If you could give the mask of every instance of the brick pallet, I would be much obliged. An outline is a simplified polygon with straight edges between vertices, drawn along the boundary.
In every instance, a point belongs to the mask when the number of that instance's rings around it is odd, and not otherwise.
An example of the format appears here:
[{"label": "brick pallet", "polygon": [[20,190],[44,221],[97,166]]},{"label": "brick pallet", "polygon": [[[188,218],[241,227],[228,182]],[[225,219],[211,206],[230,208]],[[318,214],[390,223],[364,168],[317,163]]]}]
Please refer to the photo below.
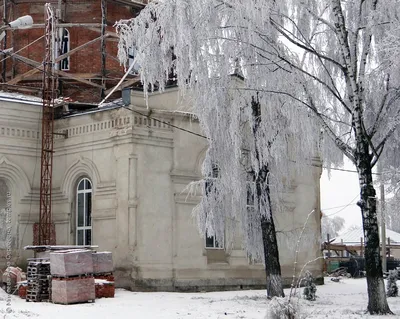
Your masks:
[{"label": "brick pallet", "polygon": [[28,262],[27,273],[26,301],[31,301],[36,302],[48,300],[50,299],[50,263],[47,261],[32,261],[32,260]]}]

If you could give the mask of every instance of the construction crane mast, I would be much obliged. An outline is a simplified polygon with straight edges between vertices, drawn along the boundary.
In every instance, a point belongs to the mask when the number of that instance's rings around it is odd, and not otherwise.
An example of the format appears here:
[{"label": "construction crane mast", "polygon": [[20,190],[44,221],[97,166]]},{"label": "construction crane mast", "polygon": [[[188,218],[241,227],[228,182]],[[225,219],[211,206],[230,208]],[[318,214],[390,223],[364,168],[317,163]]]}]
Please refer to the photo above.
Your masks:
[{"label": "construction crane mast", "polygon": [[37,236],[34,236],[34,245],[54,245],[56,240],[55,235],[55,227],[52,218],[52,183],[54,128],[54,102],[57,96],[56,86],[57,82],[56,75],[54,71],[55,67],[55,62],[56,18],[52,7],[48,2],[45,6],[45,55],[43,67],[43,95],[42,124],[42,138],[41,161],[40,198],[40,208],[39,223],[35,226]]}]

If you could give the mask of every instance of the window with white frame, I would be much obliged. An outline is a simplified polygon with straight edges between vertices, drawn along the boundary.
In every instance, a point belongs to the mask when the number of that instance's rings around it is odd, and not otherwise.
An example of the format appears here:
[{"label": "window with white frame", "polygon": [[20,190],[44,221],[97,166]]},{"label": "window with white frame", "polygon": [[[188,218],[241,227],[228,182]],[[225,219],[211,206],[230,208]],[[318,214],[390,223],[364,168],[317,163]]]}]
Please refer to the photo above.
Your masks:
[{"label": "window with white frame", "polygon": [[220,243],[216,240],[215,236],[208,236],[208,234],[206,234],[206,242],[205,244],[206,248],[217,249],[222,249],[224,248],[222,243]]},{"label": "window with white frame", "polygon": [[255,186],[255,182],[249,181],[247,181],[246,184],[247,188],[247,192],[246,207],[248,212],[255,212],[255,193],[256,191]]},{"label": "window with white frame", "polygon": [[77,188],[76,213],[76,245],[91,245],[92,241],[92,226],[91,222],[92,200],[92,185],[90,180],[86,178],[82,178],[79,182]]},{"label": "window with white frame", "polygon": [[[68,30],[64,28],[62,31],[60,45],[60,55],[67,54],[70,50],[70,34]],[[70,70],[70,57],[68,56],[60,61],[59,64],[60,70],[66,71]]]},{"label": "window with white frame", "polygon": [[[218,166],[214,165],[213,164],[211,176],[208,177],[205,183],[205,192],[206,196],[209,196],[212,192],[216,192],[216,190],[214,186],[214,181],[219,175],[219,170]],[[215,236],[211,235],[209,236],[206,232],[205,242],[205,246],[206,248],[217,249],[222,249],[224,248],[223,243],[219,243],[216,239]]]}]

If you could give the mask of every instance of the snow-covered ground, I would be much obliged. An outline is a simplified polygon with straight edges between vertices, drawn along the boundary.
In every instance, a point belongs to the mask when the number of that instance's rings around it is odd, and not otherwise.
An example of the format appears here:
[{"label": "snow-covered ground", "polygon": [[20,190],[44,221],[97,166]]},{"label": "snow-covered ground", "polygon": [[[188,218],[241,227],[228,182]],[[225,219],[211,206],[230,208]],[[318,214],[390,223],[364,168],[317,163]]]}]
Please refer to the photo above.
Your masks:
[{"label": "snow-covered ground", "polygon": [[[170,319],[190,318],[199,319],[206,318],[213,319],[226,318],[264,319],[269,302],[265,297],[265,292],[256,290],[248,291],[215,292],[209,293],[138,293],[117,289],[115,299],[97,299],[95,303],[91,303],[72,305],[59,305],[48,303],[37,303],[27,302],[16,296],[12,296],[11,305],[13,312],[6,315],[6,293],[0,289],[0,317],[5,318],[81,319],[85,318],[108,319],[128,318],[143,319],[155,319],[159,318]],[[325,285],[317,287],[317,300],[313,302],[300,300],[303,315],[307,318],[380,318],[377,316],[368,316],[365,312],[367,304],[366,283],[365,279],[344,279],[339,283],[335,283],[326,278]],[[388,299],[391,308],[396,314],[395,318],[400,318],[400,297]],[[290,290],[286,290],[287,295]]]}]

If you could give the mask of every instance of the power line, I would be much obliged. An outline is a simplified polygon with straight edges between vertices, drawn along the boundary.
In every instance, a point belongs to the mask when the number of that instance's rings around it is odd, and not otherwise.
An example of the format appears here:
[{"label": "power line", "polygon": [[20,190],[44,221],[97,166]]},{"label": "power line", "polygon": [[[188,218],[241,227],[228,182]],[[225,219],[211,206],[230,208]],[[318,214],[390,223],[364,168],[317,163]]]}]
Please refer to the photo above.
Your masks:
[{"label": "power line", "polygon": [[[324,169],[328,169],[332,170],[341,171],[355,173],[359,173],[355,170],[343,169],[339,168],[329,167],[323,166],[319,166],[322,167]],[[374,174],[378,174],[376,173],[371,173]]]},{"label": "power line", "polygon": [[[321,208],[321,212],[322,211],[330,210],[340,208],[347,206],[349,206],[349,204],[345,204],[347,205],[342,205],[333,207],[325,208]],[[352,204],[350,205],[354,205],[356,204]]]},{"label": "power line", "polygon": [[198,133],[182,128],[167,122],[160,120],[149,115],[146,115],[127,106],[123,106],[124,108],[129,110],[140,115],[159,122],[169,126],[177,129],[191,134],[205,139],[209,139],[207,137]]},{"label": "power line", "polygon": [[335,215],[339,213],[348,207],[355,204],[353,204],[354,200],[356,200],[359,196],[359,194],[357,194],[349,203],[339,210],[333,213],[326,215],[324,216],[329,217]]}]

